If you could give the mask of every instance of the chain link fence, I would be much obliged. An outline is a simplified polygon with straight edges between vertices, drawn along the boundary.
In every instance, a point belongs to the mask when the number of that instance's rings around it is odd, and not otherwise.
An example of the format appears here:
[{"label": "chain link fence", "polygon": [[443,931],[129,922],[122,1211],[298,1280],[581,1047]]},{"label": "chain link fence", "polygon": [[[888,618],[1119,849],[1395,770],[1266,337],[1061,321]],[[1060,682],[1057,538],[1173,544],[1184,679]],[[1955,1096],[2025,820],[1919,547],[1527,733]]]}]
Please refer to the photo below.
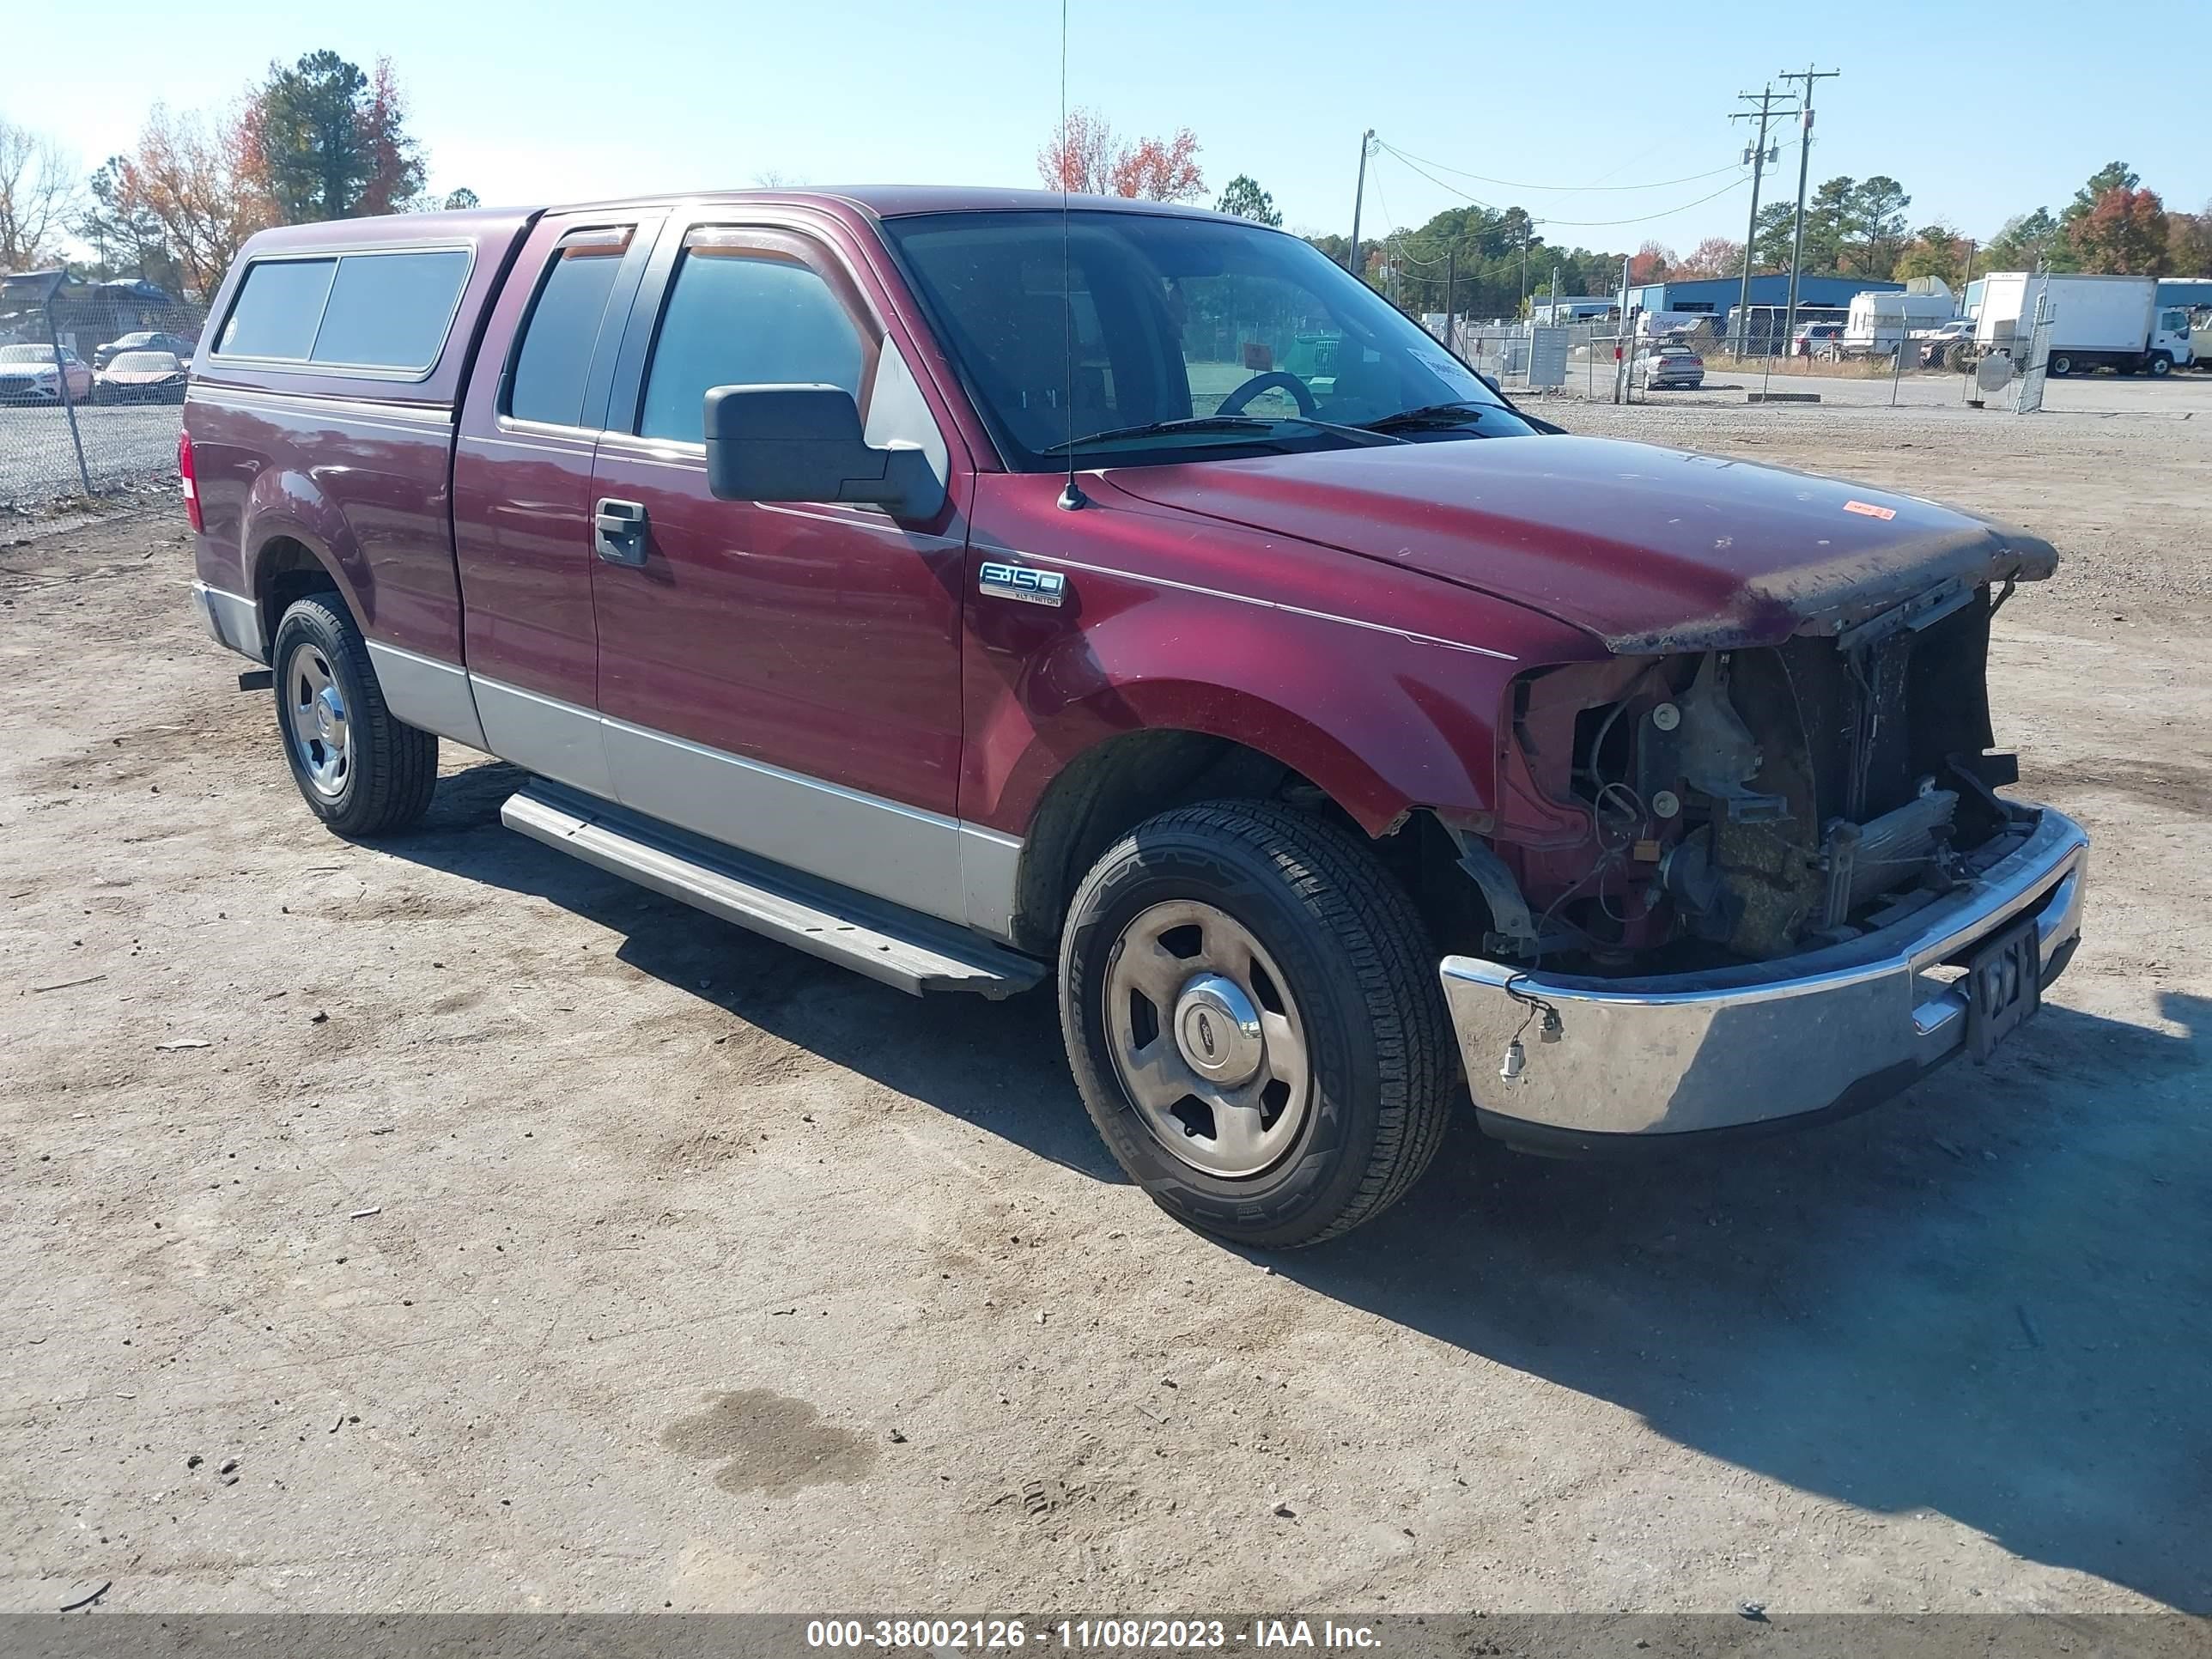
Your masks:
[{"label": "chain link fence", "polygon": [[26,512],[75,498],[148,489],[173,477],[185,381],[205,319],[205,308],[143,280],[82,283],[47,272],[0,276],[0,512]]},{"label": "chain link fence", "polygon": [[[1710,393],[1736,399],[1919,408],[1960,404],[2025,412],[2039,408],[2049,352],[2049,328],[2025,329],[1991,349],[1977,347],[1970,330],[1958,325],[1890,325],[1869,342],[1855,341],[1821,312],[1790,326],[1779,307],[1754,307],[1740,335],[1721,319],[1632,316],[1626,329],[1617,316],[1548,330],[1526,322],[1454,323],[1449,341],[1463,358],[1507,391],[1629,404],[1679,401],[1686,394]],[[1446,337],[1441,318],[1430,319],[1431,332]]]}]

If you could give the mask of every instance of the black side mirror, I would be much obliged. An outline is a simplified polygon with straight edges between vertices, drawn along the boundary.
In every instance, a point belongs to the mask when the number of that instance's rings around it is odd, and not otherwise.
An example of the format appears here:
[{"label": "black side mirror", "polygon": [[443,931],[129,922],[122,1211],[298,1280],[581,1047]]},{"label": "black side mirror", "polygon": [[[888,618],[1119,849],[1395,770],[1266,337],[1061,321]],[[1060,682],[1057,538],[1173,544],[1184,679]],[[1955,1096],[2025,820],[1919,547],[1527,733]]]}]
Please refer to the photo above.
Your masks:
[{"label": "black side mirror", "polygon": [[866,442],[854,397],[841,387],[826,385],[754,385],[715,386],[704,399],[705,447],[709,488],[717,499],[763,501],[837,501],[878,504],[893,511],[933,508],[943,492],[926,456],[916,447],[872,447]]}]

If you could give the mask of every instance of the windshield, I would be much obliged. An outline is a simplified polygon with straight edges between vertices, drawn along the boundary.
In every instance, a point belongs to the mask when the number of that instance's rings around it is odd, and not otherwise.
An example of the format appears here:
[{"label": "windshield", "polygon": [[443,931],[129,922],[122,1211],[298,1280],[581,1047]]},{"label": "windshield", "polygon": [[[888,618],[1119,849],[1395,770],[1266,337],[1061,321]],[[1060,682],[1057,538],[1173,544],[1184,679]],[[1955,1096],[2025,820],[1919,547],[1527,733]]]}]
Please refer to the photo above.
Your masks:
[{"label": "windshield", "polygon": [[[885,222],[968,385],[1017,471],[1058,471],[1072,447],[1079,461],[1127,465],[1187,460],[1201,455],[1346,447],[1367,434],[1346,431],[1420,410],[1419,437],[1492,436],[1533,432],[1472,372],[1413,322],[1312,246],[1294,236],[1231,221],[1079,209],[1067,216],[1064,273],[1062,215],[1034,211],[919,216]],[[1152,429],[1194,418],[1203,425]]]},{"label": "windshield", "polygon": [[54,348],[51,346],[33,345],[12,345],[0,349],[0,362],[21,363],[52,363],[55,360]]}]

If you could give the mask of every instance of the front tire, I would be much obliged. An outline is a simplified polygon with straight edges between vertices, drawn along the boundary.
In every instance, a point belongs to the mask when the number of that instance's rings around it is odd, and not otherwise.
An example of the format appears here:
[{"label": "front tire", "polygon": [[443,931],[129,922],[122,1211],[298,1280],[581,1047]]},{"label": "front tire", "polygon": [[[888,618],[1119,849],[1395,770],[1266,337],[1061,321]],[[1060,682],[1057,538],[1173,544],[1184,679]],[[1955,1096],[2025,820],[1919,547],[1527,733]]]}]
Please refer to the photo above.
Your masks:
[{"label": "front tire", "polygon": [[2054,354],[2047,360],[2047,375],[2055,378],[2066,378],[2071,374],[2073,367],[2072,358],[2065,354]]},{"label": "front tire", "polygon": [[280,740],[296,785],[307,805],[334,832],[350,838],[369,838],[408,829],[421,818],[429,805],[436,783],[438,746],[436,736],[398,721],[386,707],[359,628],[333,594],[321,593],[298,599],[283,615],[270,653]]},{"label": "front tire", "polygon": [[2171,374],[2172,363],[2170,355],[2161,352],[2150,356],[2147,365],[2148,373],[2154,379],[2163,379]]},{"label": "front tire", "polygon": [[1063,935],[1059,972],[1063,1036],[1084,1104],[1116,1162],[1167,1212],[1191,1226],[1242,1245],[1281,1249],[1320,1243],[1372,1218],[1400,1199],[1430,1164],[1443,1136],[1454,1095],[1455,1059],[1431,942],[1407,896],[1356,837],[1306,815],[1267,802],[1224,801],[1176,809],[1147,821],[1106,851],[1078,888]]}]

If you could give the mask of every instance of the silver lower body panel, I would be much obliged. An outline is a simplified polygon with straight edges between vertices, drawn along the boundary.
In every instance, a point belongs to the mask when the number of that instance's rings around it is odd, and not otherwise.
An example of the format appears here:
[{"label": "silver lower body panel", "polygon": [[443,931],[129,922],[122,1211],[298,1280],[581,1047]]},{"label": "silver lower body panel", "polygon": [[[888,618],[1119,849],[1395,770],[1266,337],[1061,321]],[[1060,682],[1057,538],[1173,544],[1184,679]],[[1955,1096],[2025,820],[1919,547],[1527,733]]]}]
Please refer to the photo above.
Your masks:
[{"label": "silver lower body panel", "polygon": [[194,608],[210,636],[224,646],[258,662],[266,661],[267,642],[263,637],[258,609],[252,599],[212,586],[197,579],[191,584]]},{"label": "silver lower body panel", "polygon": [[[1777,1125],[1853,1109],[1898,1092],[1966,1047],[1970,1016],[1968,988],[1939,972],[2017,919],[2033,915],[2044,982],[2061,971],[2080,938],[2088,847],[2087,833],[2064,815],[2044,807],[2027,841],[1959,892],[1946,896],[1891,929],[1770,965],[1616,981],[1547,975],[1476,957],[1448,957],[1439,968],[1471,1091],[1486,1129],[1537,1151],[1596,1152],[1619,1143]],[[1526,1066],[1514,1081],[1500,1077],[1502,1058],[1516,1035],[1522,1038]],[[1530,998],[1557,1012],[1558,1041],[1539,1041],[1540,1017]]]}]

